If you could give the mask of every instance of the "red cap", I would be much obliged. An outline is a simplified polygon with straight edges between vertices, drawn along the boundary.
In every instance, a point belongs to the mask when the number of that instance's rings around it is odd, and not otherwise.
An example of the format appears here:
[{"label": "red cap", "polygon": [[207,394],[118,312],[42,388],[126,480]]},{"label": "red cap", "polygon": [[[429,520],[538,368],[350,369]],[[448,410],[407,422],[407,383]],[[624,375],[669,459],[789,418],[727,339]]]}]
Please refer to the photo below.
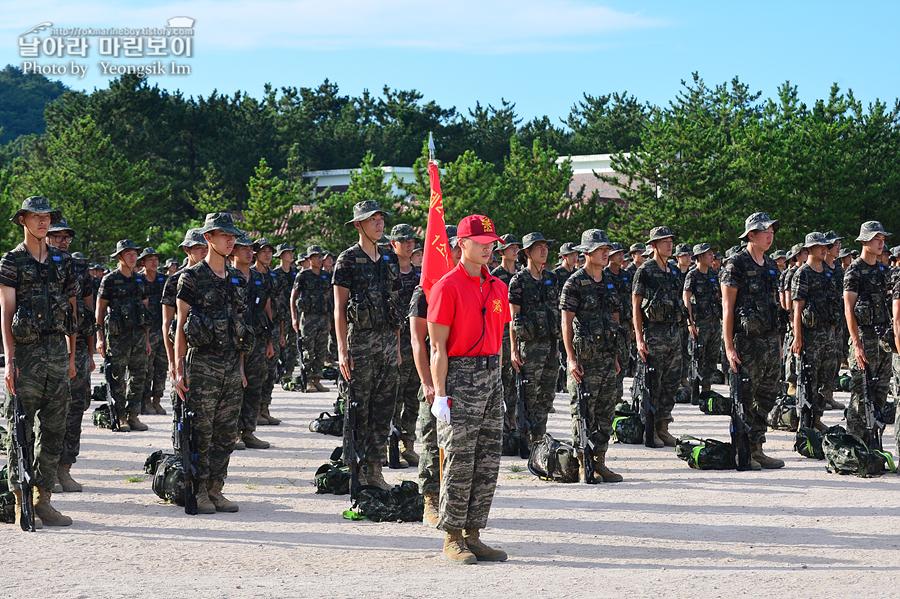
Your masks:
[{"label": "red cap", "polygon": [[500,237],[496,234],[494,225],[490,218],[478,214],[465,217],[459,223],[457,231],[457,238],[470,238],[479,243],[485,244],[491,242],[500,241]]}]

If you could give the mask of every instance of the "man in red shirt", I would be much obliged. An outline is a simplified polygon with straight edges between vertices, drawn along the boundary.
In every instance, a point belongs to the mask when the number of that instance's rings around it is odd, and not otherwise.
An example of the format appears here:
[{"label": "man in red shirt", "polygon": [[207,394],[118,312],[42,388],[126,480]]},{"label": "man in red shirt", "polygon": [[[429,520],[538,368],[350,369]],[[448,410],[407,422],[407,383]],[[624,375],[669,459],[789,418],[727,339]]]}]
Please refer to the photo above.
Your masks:
[{"label": "man in red shirt", "polygon": [[435,395],[432,411],[437,420],[438,445],[444,451],[440,492],[440,513],[437,528],[446,532],[442,558],[452,563],[469,564],[479,561],[506,561],[507,553],[488,547],[480,541],[479,532],[486,524],[496,486],[501,454],[503,411],[498,354],[501,349],[504,325],[511,321],[507,286],[487,271],[494,242],[498,240],[492,220],[482,215],[469,215],[459,223],[457,235],[462,254],[459,264],[434,286],[430,295],[427,320],[432,349],[431,366]]}]

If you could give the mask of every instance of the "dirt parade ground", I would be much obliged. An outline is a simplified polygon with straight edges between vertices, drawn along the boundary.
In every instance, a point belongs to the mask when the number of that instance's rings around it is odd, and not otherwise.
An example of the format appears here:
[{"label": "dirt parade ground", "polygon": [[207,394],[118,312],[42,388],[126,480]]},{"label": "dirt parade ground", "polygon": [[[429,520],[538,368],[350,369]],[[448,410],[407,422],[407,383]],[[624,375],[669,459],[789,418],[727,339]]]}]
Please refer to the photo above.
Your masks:
[{"label": "dirt parade ground", "polygon": [[[81,453],[71,473],[85,488],[83,493],[54,494],[54,505],[74,519],[74,525],[26,534],[13,525],[0,526],[6,565],[4,597],[216,597],[413,597],[659,597],[803,597],[839,596],[896,597],[899,582],[896,522],[900,480],[891,473],[871,480],[825,473],[824,462],[801,458],[792,451],[793,432],[770,432],[766,450],[788,462],[782,470],[753,472],[691,470],[670,448],[653,450],[637,445],[611,445],[607,462],[626,482],[593,486],[542,482],[528,473],[523,459],[504,457],[485,541],[509,553],[509,562],[456,567],[441,560],[442,534],[421,524],[355,522],[341,518],[350,496],[316,495],[312,477],[341,439],[309,432],[308,425],[321,411],[332,410],[334,384],[325,380],[332,392],[307,394],[276,391],[271,411],[283,424],[258,428],[257,436],[272,443],[272,449],[235,451],[224,493],[240,505],[239,513],[193,516],[156,498],[141,467],[152,450],[171,449],[170,415],[141,417],[151,428],[145,433],[115,433],[92,426],[87,412]],[[728,440],[729,417],[704,415],[693,405],[678,405],[671,432]],[[548,430],[555,438],[570,438],[568,395],[558,394]],[[416,469],[385,470],[387,481],[417,480]],[[896,454],[891,425],[885,434],[885,448]],[[843,414],[828,410],[824,423],[837,425]],[[835,394],[847,404],[849,393]]]}]

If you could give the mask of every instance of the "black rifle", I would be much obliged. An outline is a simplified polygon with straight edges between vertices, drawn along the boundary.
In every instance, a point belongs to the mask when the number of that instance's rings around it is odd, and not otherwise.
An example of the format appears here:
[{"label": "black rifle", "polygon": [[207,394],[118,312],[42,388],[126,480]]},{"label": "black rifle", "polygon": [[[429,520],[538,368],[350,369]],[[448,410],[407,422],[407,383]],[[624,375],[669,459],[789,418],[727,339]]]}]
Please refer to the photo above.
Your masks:
[{"label": "black rifle", "polygon": [[35,517],[33,503],[33,494],[34,480],[32,471],[33,457],[33,438],[29,441],[29,429],[27,416],[22,402],[18,394],[17,364],[16,359],[12,357],[10,364],[13,374],[13,388],[14,394],[10,397],[13,402],[15,424],[13,431],[14,437],[13,441],[17,456],[17,462],[16,466],[21,495],[21,511],[20,524],[22,531],[35,532]]},{"label": "black rifle", "polygon": [[[194,515],[198,513],[196,494],[199,481],[196,465],[197,457],[193,427],[193,419],[195,414],[176,390],[173,399],[174,426],[173,435],[173,447],[176,454],[180,456],[180,462],[181,470],[184,476],[184,506],[186,514]],[[185,361],[182,357],[182,367],[185,368]],[[186,382],[186,370],[183,370]]]},{"label": "black rifle", "polygon": [[577,437],[578,447],[582,455],[583,471],[582,482],[588,484],[595,484],[594,475],[594,443],[591,439],[588,425],[587,414],[588,410],[587,403],[588,399],[591,395],[587,388],[583,380],[577,383],[576,393],[577,404],[578,408],[575,420]]},{"label": "black rifle", "polygon": [[688,346],[691,357],[689,373],[689,378],[691,385],[691,403],[696,405],[699,401],[701,378],[699,372],[699,358],[700,350],[703,346],[699,344],[696,338],[689,335]]},{"label": "black rifle", "polygon": [[307,391],[307,377],[303,355],[303,338],[298,330],[297,335],[298,364],[301,389],[302,393]]},{"label": "black rifle", "polygon": [[883,450],[882,439],[882,434],[885,427],[881,411],[876,407],[871,385],[881,377],[871,377],[868,367],[864,365],[863,405],[865,425],[865,429],[863,435],[863,440],[870,449],[881,451]]},{"label": "black rifle", "polygon": [[652,402],[653,396],[651,386],[655,368],[649,365],[647,361],[641,358],[638,361],[636,377],[638,396],[636,403],[635,409],[639,411],[644,422],[644,446],[652,448],[656,448],[655,439],[655,431],[656,409]]},{"label": "black rifle", "polygon": [[557,386],[556,393],[563,393],[567,392],[567,365],[565,352],[562,350],[558,350],[558,364],[559,362],[557,381]]},{"label": "black rifle", "polygon": [[397,427],[393,418],[392,419],[390,425],[390,431],[388,449],[388,466],[392,469],[401,469],[399,444],[400,438],[400,431]]},{"label": "black rifle", "polygon": [[527,459],[531,456],[528,447],[528,443],[531,432],[531,424],[525,400],[526,392],[526,386],[529,381],[525,378],[524,374],[521,370],[516,373],[516,378],[515,382],[517,395],[516,412],[516,419],[518,435],[519,455],[521,459]]},{"label": "black rifle", "polygon": [[736,460],[737,470],[742,471],[750,469],[751,453],[749,435],[750,428],[746,421],[742,396],[742,384],[744,380],[741,375],[741,368],[739,364],[737,370],[731,372],[731,392],[733,401],[730,430],[732,443],[736,453]]},{"label": "black rifle", "polygon": [[120,415],[113,392],[113,377],[111,371],[111,363],[107,355],[104,361],[104,375],[106,383],[106,399],[109,409],[111,424],[111,429],[115,432],[122,432],[120,425]]},{"label": "black rifle", "polygon": [[797,389],[797,410],[799,422],[799,426],[808,428],[813,426],[812,400],[812,391],[810,383],[810,374],[811,366],[806,362],[805,351],[801,351],[798,360]]},{"label": "black rifle", "polygon": [[358,419],[357,415],[358,405],[352,387],[347,380],[346,385],[348,401],[348,407],[346,416],[349,433],[347,440],[347,457],[349,461],[350,472],[351,476],[350,481],[350,494],[351,502],[356,503],[357,498],[360,487],[359,479],[360,465],[360,458],[358,450],[359,437],[358,428]]}]

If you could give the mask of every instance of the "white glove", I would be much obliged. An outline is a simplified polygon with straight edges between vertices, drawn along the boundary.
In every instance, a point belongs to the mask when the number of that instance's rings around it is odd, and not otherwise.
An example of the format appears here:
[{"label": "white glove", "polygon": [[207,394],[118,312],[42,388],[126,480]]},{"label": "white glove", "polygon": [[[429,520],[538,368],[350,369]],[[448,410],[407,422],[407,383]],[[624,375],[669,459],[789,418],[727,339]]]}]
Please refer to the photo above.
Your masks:
[{"label": "white glove", "polygon": [[442,421],[449,424],[451,419],[449,400],[449,396],[435,396],[434,401],[431,407],[431,411],[432,413],[438,421]]}]

